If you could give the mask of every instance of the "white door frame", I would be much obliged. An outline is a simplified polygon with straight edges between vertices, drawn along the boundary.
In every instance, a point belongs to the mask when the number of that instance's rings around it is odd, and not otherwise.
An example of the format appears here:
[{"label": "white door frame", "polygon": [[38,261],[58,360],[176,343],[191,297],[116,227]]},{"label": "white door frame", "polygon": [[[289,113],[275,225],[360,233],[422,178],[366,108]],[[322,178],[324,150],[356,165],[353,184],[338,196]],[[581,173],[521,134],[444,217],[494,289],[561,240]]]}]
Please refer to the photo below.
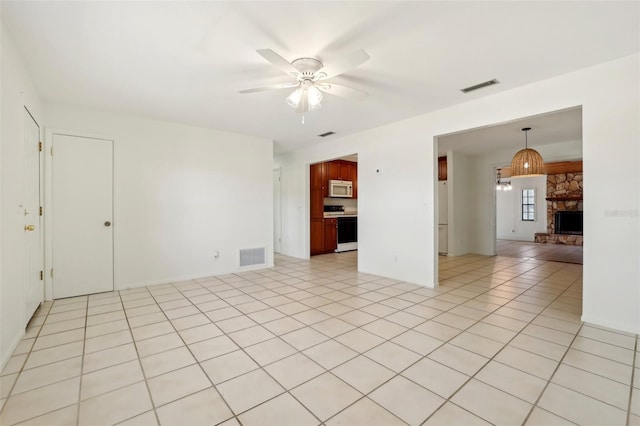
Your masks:
[{"label": "white door frame", "polygon": [[[34,224],[38,233],[38,245],[37,249],[39,254],[37,270],[44,271],[44,231],[43,226],[44,222],[43,217],[37,209],[43,205],[44,190],[43,186],[44,164],[42,152],[38,152],[37,182],[38,186],[38,205],[32,213],[31,219],[29,224]],[[24,105],[24,111],[38,128],[37,136],[38,141],[34,143],[41,143],[43,130],[40,125],[26,105]],[[40,304],[45,300],[44,277],[39,282]],[[30,279],[28,274],[35,272],[27,267],[26,284],[28,287],[30,284]],[[27,312],[27,316],[26,321],[29,321],[34,312]],[[27,265],[30,265],[30,260],[26,259]],[[38,146],[34,145],[32,149],[36,150]],[[28,197],[32,194],[24,194]],[[23,140],[23,150],[25,141]],[[23,123],[25,127],[24,132],[26,132],[26,127]],[[29,303],[30,299],[25,301]],[[26,137],[25,133],[22,138]],[[24,119],[27,117],[23,115]]]},{"label": "white door frame", "polygon": [[[45,165],[44,182],[44,239],[45,243],[44,247],[45,251],[44,273],[45,283],[45,300],[53,300],[53,279],[51,272],[53,268],[52,261],[53,248],[52,215],[52,184],[53,178],[52,170],[53,158],[51,154],[53,135],[57,134],[70,136],[87,138],[104,139],[113,141],[114,163],[117,138],[108,135],[77,131],[53,128],[47,128],[45,133],[44,150],[44,161]],[[115,249],[116,234],[114,229],[113,236],[113,246],[114,254],[113,259],[114,279],[114,290],[118,288],[116,284],[115,265],[116,260]],[[112,222],[117,224],[117,219],[115,216],[115,183],[113,187],[113,208],[114,216]],[[115,182],[115,166],[113,172],[113,181]]]}]

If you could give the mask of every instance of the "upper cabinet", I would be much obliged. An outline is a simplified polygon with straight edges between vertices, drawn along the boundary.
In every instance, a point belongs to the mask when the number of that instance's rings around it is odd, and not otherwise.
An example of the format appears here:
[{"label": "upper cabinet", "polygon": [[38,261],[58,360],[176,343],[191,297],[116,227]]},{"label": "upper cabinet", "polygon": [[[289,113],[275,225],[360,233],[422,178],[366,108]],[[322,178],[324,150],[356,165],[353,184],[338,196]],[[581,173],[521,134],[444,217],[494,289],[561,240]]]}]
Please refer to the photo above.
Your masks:
[{"label": "upper cabinet", "polygon": [[328,166],[328,180],[335,180],[352,181],[352,171],[354,167],[358,163],[348,161],[340,160],[336,160],[326,163]]},{"label": "upper cabinet", "polygon": [[440,181],[447,180],[447,158],[448,157],[444,156],[438,158],[438,180]]},{"label": "upper cabinet", "polygon": [[327,178],[326,167],[327,163],[319,163],[310,165],[310,181],[311,189],[325,189],[327,185]]}]

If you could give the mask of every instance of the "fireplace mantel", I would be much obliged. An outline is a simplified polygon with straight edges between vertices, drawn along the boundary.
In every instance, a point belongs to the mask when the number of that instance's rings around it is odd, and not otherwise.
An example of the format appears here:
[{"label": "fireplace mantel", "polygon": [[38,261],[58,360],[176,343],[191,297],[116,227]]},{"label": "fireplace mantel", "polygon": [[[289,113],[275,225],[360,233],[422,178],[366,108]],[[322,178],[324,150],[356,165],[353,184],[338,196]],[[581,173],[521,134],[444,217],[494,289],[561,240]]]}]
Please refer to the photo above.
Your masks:
[{"label": "fireplace mantel", "polygon": [[578,201],[583,200],[583,196],[554,196],[552,197],[548,197],[547,196],[546,201]]}]

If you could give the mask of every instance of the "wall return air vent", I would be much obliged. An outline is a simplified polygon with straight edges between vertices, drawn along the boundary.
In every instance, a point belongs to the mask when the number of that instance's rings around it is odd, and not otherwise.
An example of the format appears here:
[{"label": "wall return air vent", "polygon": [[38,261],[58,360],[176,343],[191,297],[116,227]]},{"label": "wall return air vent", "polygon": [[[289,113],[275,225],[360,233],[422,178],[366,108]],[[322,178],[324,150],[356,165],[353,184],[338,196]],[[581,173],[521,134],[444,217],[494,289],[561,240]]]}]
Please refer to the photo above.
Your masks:
[{"label": "wall return air vent", "polygon": [[460,89],[463,93],[467,93],[486,87],[497,84],[500,82],[496,79],[492,79],[478,84],[461,89]]},{"label": "wall return air vent", "polygon": [[265,247],[260,247],[258,248],[239,249],[241,250],[239,251],[240,259],[239,266],[242,267],[260,265],[266,265],[266,251]]}]

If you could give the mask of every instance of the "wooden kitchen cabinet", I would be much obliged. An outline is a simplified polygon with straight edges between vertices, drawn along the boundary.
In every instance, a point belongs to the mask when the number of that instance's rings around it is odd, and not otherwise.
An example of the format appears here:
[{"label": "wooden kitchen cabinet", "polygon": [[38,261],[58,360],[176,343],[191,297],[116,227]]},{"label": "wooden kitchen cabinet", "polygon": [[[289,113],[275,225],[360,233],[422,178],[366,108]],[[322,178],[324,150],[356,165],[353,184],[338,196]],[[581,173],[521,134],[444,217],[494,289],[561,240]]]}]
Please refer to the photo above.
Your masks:
[{"label": "wooden kitchen cabinet", "polygon": [[337,247],[337,219],[333,218],[329,218],[327,219],[311,219],[310,234],[310,255],[314,255],[334,252]]},{"label": "wooden kitchen cabinet", "polygon": [[357,175],[357,162],[354,162],[350,165],[351,169],[351,179],[353,183],[353,199],[357,199],[358,197],[358,193],[357,189],[358,187],[357,180],[358,182]]},{"label": "wooden kitchen cabinet", "polygon": [[335,161],[326,162],[328,171],[327,176],[327,180],[341,180],[340,175],[341,177],[340,164],[337,160]]},{"label": "wooden kitchen cabinet", "polygon": [[327,184],[326,163],[319,163],[310,165],[310,181],[311,189],[325,189]]},{"label": "wooden kitchen cabinet", "polygon": [[336,180],[351,181],[353,180],[352,173],[354,162],[347,161],[343,160],[336,160],[325,163],[328,165],[327,180]]},{"label": "wooden kitchen cabinet", "polygon": [[333,252],[337,249],[337,219],[333,218],[324,219],[324,251],[328,253]]},{"label": "wooden kitchen cabinet", "polygon": [[344,161],[340,161],[340,174],[341,178],[340,180],[348,181],[352,181],[352,175],[351,171],[352,169],[351,162]]},{"label": "wooden kitchen cabinet", "polygon": [[310,215],[311,219],[322,219],[324,215],[324,189],[318,189],[310,188]]},{"label": "wooden kitchen cabinet", "polygon": [[324,253],[325,241],[325,228],[324,219],[311,219],[310,224],[310,255],[315,255]]},{"label": "wooden kitchen cabinet", "polygon": [[438,180],[440,181],[447,180],[447,158],[448,157],[444,156],[438,158]]}]

